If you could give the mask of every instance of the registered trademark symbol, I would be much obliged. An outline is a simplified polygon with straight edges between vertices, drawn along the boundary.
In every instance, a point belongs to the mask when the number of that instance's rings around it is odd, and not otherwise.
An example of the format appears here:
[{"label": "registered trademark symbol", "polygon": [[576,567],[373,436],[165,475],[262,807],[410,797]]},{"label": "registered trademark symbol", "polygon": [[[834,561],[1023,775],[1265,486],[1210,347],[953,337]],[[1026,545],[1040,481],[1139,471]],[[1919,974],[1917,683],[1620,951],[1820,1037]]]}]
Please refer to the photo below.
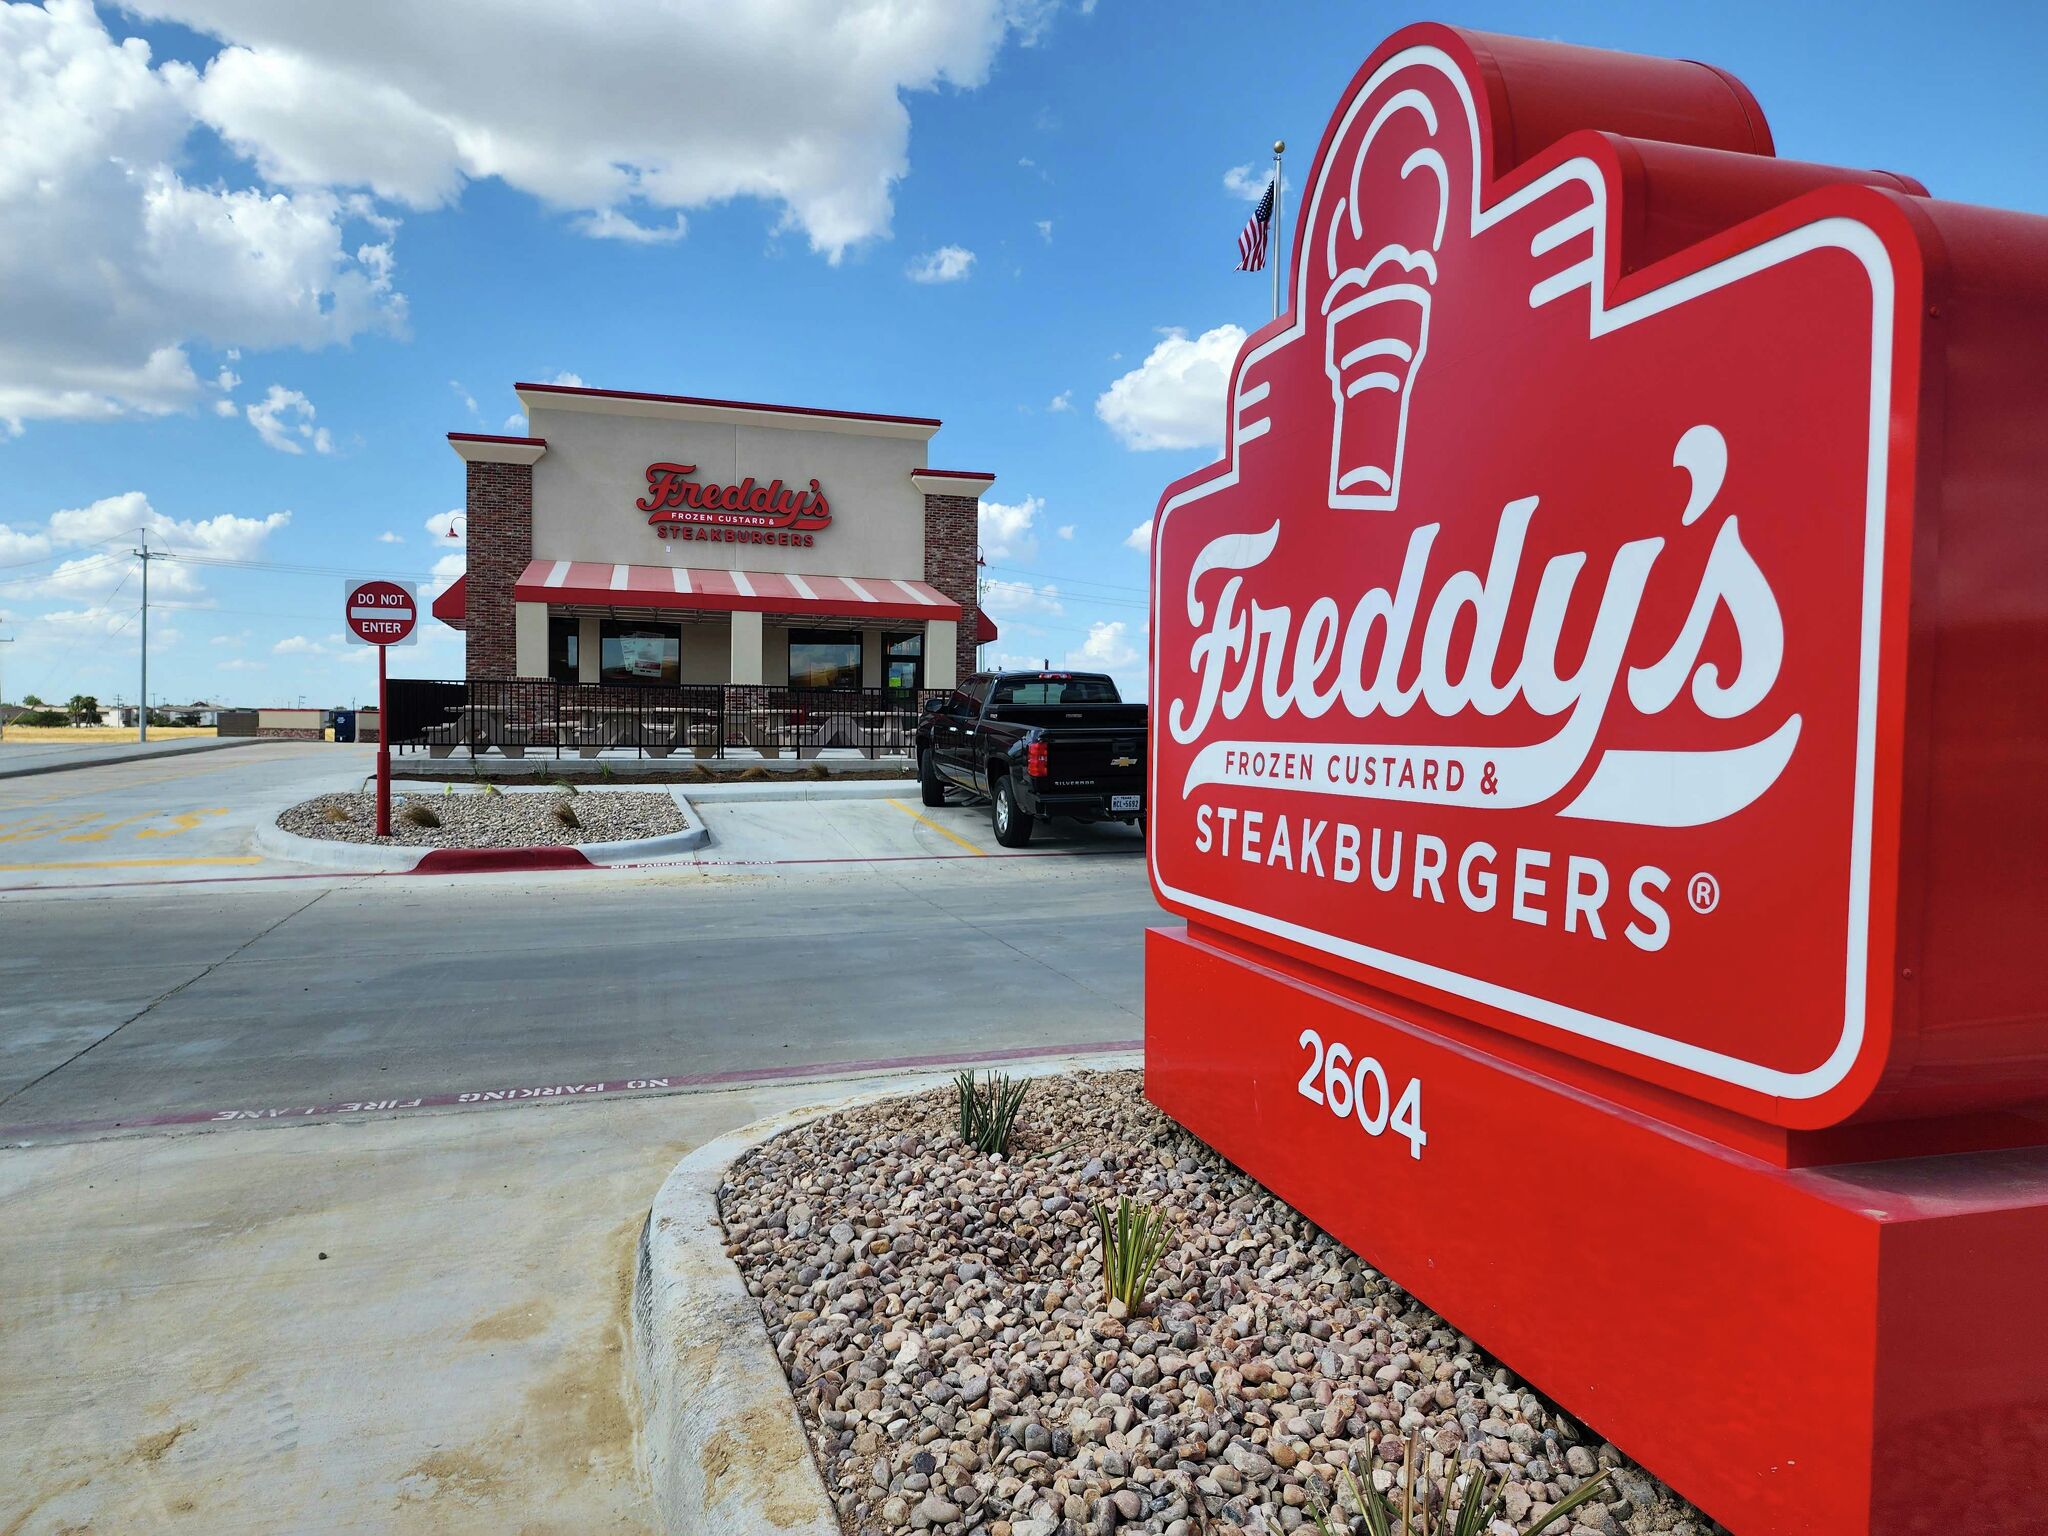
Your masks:
[{"label": "registered trademark symbol", "polygon": [[1719,904],[1720,892],[1717,880],[1709,873],[1699,872],[1692,877],[1687,886],[1687,898],[1694,912],[1704,915],[1713,912]]}]

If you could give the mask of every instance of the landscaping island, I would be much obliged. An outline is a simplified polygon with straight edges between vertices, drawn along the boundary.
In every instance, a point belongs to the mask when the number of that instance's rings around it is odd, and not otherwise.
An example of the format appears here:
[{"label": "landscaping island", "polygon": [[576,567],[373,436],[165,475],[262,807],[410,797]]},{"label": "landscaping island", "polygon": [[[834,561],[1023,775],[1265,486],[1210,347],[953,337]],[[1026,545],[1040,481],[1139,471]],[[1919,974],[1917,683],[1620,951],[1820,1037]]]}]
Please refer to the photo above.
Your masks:
[{"label": "landscaping island", "polygon": [[[1349,1468],[1397,1502],[1411,1465],[1415,1504],[1443,1505],[1447,1482],[1482,1463],[1504,1497],[1490,1536],[1517,1536],[1604,1468],[1598,1491],[1546,1529],[1554,1536],[1706,1536],[1720,1528],[1527,1388],[1431,1312],[1146,1103],[1137,1071],[1033,1081],[1003,1157],[964,1144],[953,1089],[893,1099],[819,1118],[762,1145],[735,1163],[719,1196],[728,1249],[759,1305],[845,1532],[931,1531],[973,1536],[1124,1532],[1185,1536],[1353,1529]],[[1166,1222],[1165,1249],[1137,1311],[1105,1301],[1096,1203],[1123,1197],[1155,1207]],[[1503,1254],[1503,1283],[1518,1284],[1510,1255]],[[1520,1299],[1544,1305],[1540,1284]]]},{"label": "landscaping island", "polygon": [[288,808],[276,820],[282,830],[306,838],[388,846],[477,849],[572,845],[650,838],[683,830],[688,824],[670,793],[629,791],[493,792],[481,790],[427,794],[393,793],[390,838],[375,836],[375,796],[370,793],[329,793]]}]

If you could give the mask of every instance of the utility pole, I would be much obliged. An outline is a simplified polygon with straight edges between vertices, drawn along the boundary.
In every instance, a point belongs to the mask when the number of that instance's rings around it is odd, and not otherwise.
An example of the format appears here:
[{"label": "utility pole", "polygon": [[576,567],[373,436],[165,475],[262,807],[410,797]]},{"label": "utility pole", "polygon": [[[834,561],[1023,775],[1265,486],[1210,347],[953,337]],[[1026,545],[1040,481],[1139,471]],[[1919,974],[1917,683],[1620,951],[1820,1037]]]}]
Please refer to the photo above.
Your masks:
[{"label": "utility pole", "polygon": [[141,546],[133,552],[142,560],[140,673],[141,695],[138,718],[139,722],[138,742],[146,742],[148,738],[148,692],[147,679],[149,563],[154,558],[165,558],[162,554],[149,551],[146,525],[140,532]]},{"label": "utility pole", "polygon": [[[0,739],[4,739],[5,719],[4,714],[0,714]],[[0,644],[13,643],[13,637],[0,637]],[[4,687],[0,687],[0,706],[4,706]]]}]

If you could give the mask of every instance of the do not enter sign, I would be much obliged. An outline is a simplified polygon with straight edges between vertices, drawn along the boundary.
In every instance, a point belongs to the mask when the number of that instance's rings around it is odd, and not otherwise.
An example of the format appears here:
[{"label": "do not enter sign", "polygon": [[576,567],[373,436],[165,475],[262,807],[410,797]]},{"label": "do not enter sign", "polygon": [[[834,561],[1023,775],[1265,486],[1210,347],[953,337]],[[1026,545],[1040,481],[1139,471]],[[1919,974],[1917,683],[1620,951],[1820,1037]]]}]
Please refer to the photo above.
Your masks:
[{"label": "do not enter sign", "polygon": [[345,610],[345,629],[351,641],[376,646],[385,646],[415,643],[414,631],[417,623],[418,607],[415,590],[411,584],[384,580],[372,580],[349,584]]}]

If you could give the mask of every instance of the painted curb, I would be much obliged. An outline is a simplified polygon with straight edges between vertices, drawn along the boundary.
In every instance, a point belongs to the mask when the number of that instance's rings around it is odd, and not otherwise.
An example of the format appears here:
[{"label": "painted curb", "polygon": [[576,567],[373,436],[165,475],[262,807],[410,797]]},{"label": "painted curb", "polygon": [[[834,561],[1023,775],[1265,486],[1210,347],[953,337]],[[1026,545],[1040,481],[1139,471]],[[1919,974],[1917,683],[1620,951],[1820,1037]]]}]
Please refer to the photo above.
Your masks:
[{"label": "painted curb", "polygon": [[263,744],[267,741],[274,742],[280,738],[235,737],[213,741],[202,740],[190,745],[168,742],[158,747],[140,747],[136,750],[60,761],[36,762],[23,766],[0,767],[0,779],[29,776],[71,770],[101,767],[173,757],[197,755],[201,753]]},{"label": "painted curb", "polygon": [[448,874],[579,869],[675,858],[705,846],[711,835],[680,786],[659,786],[668,790],[685,824],[679,831],[654,837],[582,844],[561,844],[489,849],[424,848],[397,847],[304,837],[281,828],[273,815],[263,817],[256,825],[255,841],[260,851],[279,860],[356,873],[389,873]]},{"label": "painted curb", "polygon": [[[643,1421],[638,1443],[662,1530],[677,1536],[842,1536],[837,1514],[813,1459],[785,1374],[768,1336],[761,1311],[726,1252],[717,1197],[733,1161],[760,1144],[824,1114],[946,1085],[951,1074],[937,1073],[887,1083],[791,1110],[743,1126],[695,1149],[670,1172],[653,1201],[638,1244],[631,1314],[634,1365]],[[1142,1055],[1122,1052],[1011,1063],[1015,1076],[1043,1076],[1083,1069],[1112,1070],[1142,1065]]]}]

